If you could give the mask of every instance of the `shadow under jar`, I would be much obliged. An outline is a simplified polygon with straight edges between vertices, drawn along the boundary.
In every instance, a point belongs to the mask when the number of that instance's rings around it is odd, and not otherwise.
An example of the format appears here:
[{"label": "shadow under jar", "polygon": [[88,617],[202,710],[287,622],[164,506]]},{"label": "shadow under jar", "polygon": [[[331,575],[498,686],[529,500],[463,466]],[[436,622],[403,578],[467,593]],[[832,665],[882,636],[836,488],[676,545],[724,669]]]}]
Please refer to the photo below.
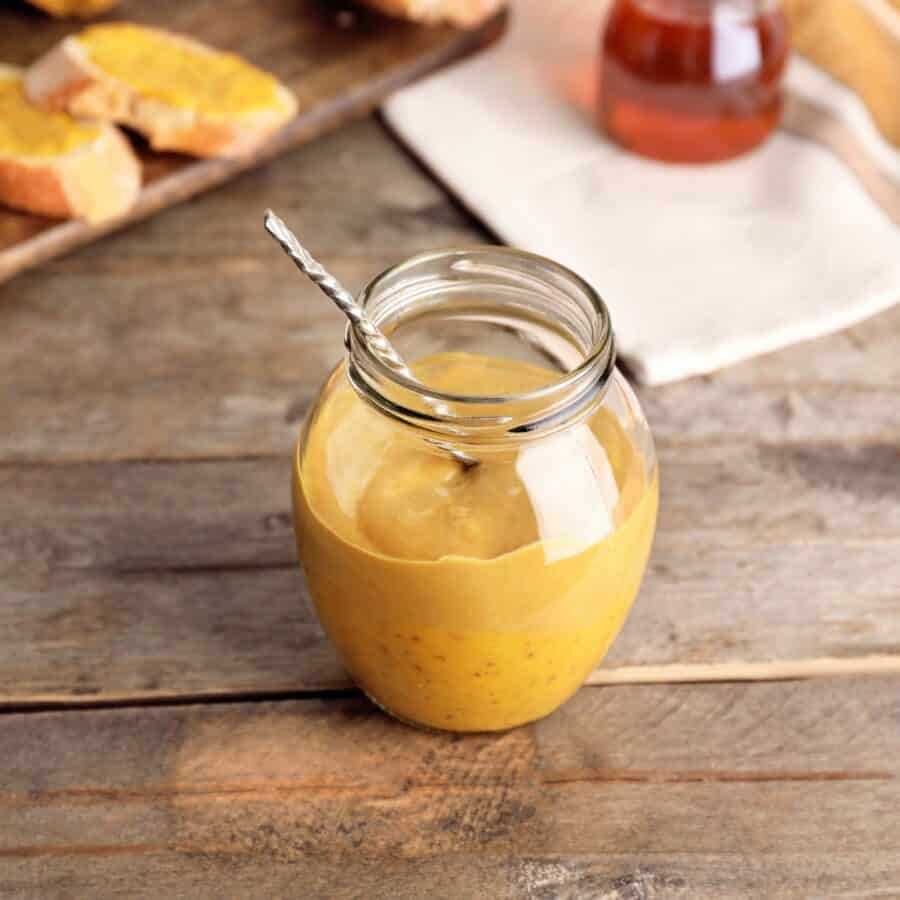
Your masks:
[{"label": "shadow under jar", "polygon": [[599,119],[601,127],[618,143],[638,154],[668,162],[712,162],[732,158],[762,143],[780,121],[782,105],[781,83],[789,48],[789,30],[786,16],[778,0],[615,0],[602,32],[599,69]]},{"label": "shadow under jar", "polygon": [[[546,259],[510,249],[489,247],[423,254],[382,273],[362,291],[361,302],[411,366],[420,384],[387,369],[348,329],[346,357],[329,378],[302,431],[295,456],[293,491],[298,550],[321,622],[353,678],[376,704],[406,723],[455,731],[503,730],[547,715],[572,695],[605,654],[625,620],[643,576],[655,527],[658,493],[657,466],[651,436],[633,392],[615,368],[614,338],[607,309],[595,291],[570,271]],[[468,468],[448,453],[453,448],[480,462]]]}]

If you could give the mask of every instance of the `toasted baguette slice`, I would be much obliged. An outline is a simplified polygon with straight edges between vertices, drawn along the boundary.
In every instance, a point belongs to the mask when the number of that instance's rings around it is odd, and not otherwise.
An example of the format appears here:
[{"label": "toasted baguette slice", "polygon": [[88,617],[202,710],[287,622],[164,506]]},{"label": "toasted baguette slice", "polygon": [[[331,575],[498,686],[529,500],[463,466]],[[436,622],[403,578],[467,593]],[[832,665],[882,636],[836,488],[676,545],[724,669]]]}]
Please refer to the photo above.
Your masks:
[{"label": "toasted baguette slice", "polygon": [[472,27],[482,22],[506,4],[506,0],[362,0],[365,4],[386,14],[428,24],[448,23],[463,27]]},{"label": "toasted baguette slice", "polygon": [[43,112],[27,102],[22,85],[22,70],[0,64],[0,202],[25,211],[56,218],[81,218],[93,223],[117,216],[128,210],[136,200],[141,184],[140,165],[128,141],[116,127],[105,123],[79,123],[64,114]]},{"label": "toasted baguette slice", "polygon": [[99,14],[119,4],[120,0],[28,0],[31,4],[57,17],[75,16],[85,18]]},{"label": "toasted baguette slice", "polygon": [[92,26],[80,34],[67,37],[31,66],[26,75],[26,90],[31,100],[49,109],[65,109],[74,116],[119,122],[145,134],[154,149],[178,151],[201,157],[235,156],[254,149],[296,114],[297,104],[294,95],[273,77],[234,55],[217,51],[191,39],[164,30],[122,23]]},{"label": "toasted baguette slice", "polygon": [[784,6],[790,20],[793,47],[857,93],[869,109],[876,123],[887,139],[900,146],[900,0],[854,0],[848,3],[837,0],[786,0]]}]

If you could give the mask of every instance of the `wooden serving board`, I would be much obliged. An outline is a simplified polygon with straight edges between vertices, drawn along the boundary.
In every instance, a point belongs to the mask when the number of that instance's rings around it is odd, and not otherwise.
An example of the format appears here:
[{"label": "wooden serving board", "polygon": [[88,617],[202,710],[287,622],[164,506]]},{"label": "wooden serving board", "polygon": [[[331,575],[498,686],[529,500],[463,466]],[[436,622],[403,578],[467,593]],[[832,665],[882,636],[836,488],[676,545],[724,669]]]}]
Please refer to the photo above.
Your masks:
[{"label": "wooden serving board", "polygon": [[[136,140],[144,166],[144,186],[137,204],[126,215],[97,226],[75,221],[57,222],[0,208],[0,280],[200,193],[372,109],[387,93],[494,41],[502,31],[506,17],[502,13],[472,32],[446,27],[427,28],[389,19],[347,3],[322,0],[126,0],[117,8],[99,19],[136,21],[180,31],[221,49],[234,51],[278,76],[295,91],[299,101],[299,115],[281,132],[252,153],[228,160],[199,160],[175,154],[155,153]],[[0,2],[0,62],[25,66],[67,34],[84,26],[79,20],[55,21],[21,2]]]}]

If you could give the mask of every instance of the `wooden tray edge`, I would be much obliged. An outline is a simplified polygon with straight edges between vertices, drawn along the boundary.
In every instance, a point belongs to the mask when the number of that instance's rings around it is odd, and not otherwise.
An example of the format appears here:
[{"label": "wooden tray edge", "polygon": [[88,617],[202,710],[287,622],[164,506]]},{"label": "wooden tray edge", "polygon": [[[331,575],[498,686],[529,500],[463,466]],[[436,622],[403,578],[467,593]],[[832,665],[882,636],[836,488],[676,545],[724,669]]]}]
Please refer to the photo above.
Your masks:
[{"label": "wooden tray edge", "polygon": [[477,28],[459,32],[456,38],[406,64],[395,67],[375,77],[358,90],[349,91],[334,101],[304,110],[280,132],[264,145],[243,156],[227,159],[196,160],[191,166],[190,179],[162,176],[144,187],[135,205],[124,215],[100,224],[92,225],[78,221],[65,221],[49,228],[34,237],[6,249],[0,255],[0,284],[26,270],[148,217],[165,208],[184,201],[283,154],[287,151],[367,114],[392,92],[451,63],[465,58],[493,44],[505,31],[509,13],[503,10]]}]

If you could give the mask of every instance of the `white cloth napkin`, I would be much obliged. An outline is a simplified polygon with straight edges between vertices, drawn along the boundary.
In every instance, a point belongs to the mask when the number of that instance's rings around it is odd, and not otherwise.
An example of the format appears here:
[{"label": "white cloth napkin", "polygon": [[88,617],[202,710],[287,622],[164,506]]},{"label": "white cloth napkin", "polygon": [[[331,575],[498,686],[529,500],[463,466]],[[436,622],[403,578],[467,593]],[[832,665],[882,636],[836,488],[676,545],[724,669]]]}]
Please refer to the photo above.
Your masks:
[{"label": "white cloth napkin", "polygon": [[[599,28],[607,3],[603,0],[525,0],[514,5],[510,30],[497,47],[395,94],[383,108],[388,121],[446,184],[505,242],[560,260],[590,281],[609,304],[620,348],[643,381],[659,383],[701,373],[848,326],[900,300],[900,232],[842,162],[823,146],[779,132],[759,150],[729,163],[699,167],[663,165],[628,154],[604,139],[594,127],[591,108]],[[825,105],[852,127],[885,172],[900,181],[900,154],[881,138],[858,99],[808,63],[794,59],[788,84],[804,96]]]}]

